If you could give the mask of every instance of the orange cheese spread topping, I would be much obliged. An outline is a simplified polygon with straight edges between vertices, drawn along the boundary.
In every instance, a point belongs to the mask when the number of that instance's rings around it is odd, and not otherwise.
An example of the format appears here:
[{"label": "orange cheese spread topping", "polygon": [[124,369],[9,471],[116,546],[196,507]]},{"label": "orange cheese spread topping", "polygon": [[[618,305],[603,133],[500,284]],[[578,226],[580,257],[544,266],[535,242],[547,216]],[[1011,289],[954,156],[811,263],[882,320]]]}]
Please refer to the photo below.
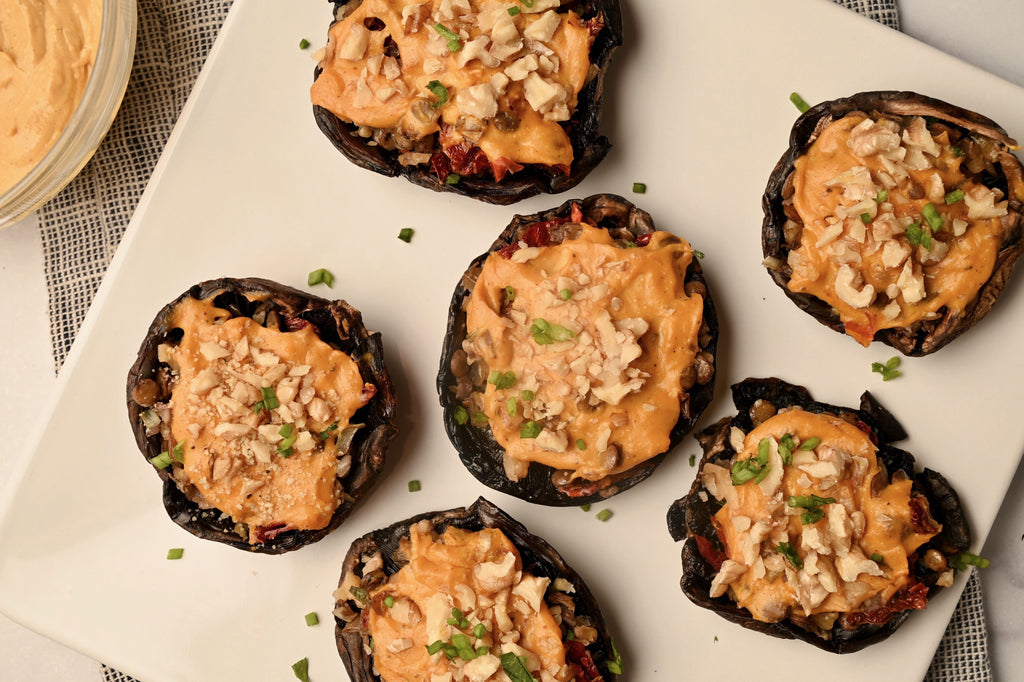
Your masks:
[{"label": "orange cheese spread topping", "polygon": [[[879,609],[911,580],[908,557],[939,531],[924,533],[915,530],[911,500],[912,480],[899,474],[880,487],[877,478],[885,475],[876,457],[876,449],[868,435],[854,425],[832,415],[811,413],[795,408],[768,419],[745,436],[736,429],[731,440],[740,447],[734,463],[758,456],[759,448],[768,454],[768,474],[759,482],[752,480],[734,486],[729,469],[709,463],[701,474],[706,487],[718,499],[726,502],[713,518],[728,555],[711,587],[712,597],[730,591],[732,598],[758,620],[777,623],[792,612],[807,616]],[[791,464],[784,464],[783,456],[788,447],[792,456]]]},{"label": "orange cheese spread topping", "polygon": [[553,246],[520,248],[509,258],[493,252],[485,262],[466,307],[468,336],[464,346],[471,363],[482,359],[491,375],[479,407],[486,416],[495,439],[506,451],[506,458],[520,463],[539,462],[590,481],[624,471],[666,450],[688,388],[694,384],[693,372],[703,311],[703,297],[685,293],[685,273],[694,255],[688,243],[668,233],[655,231],[646,247],[619,248],[608,231],[582,224],[578,237]]},{"label": "orange cheese spread topping", "polygon": [[[384,133],[385,145],[403,152],[400,160],[405,166],[429,162],[433,149],[432,136],[439,133],[444,149],[461,144],[479,147],[494,167],[495,177],[521,163],[568,167],[573,159],[572,145],[561,123],[570,119],[590,71],[589,53],[591,41],[590,28],[573,12],[558,13],[559,0],[536,0],[531,6],[499,0],[364,0],[354,11],[331,27],[327,44],[319,61],[322,72],[311,87],[311,101],[361,128],[360,134]],[[508,10],[513,6],[520,11],[513,16]]]},{"label": "orange cheese spread topping", "polygon": [[350,357],[320,340],[312,326],[286,332],[264,327],[247,317],[232,317],[209,302],[188,298],[177,306],[168,324],[185,332],[180,344],[159,347],[160,359],[170,365],[178,377],[170,401],[173,440],[182,445],[184,475],[206,503],[248,526],[251,544],[284,530],[326,528],[339,503],[341,488],[336,482],[352,463],[347,453],[338,451],[338,435],[344,433],[352,416],[375,392],[373,385],[364,385],[357,365]]},{"label": "orange cheese spread topping", "polygon": [[790,291],[812,294],[837,310],[848,334],[867,346],[879,329],[903,327],[938,316],[943,308],[953,311],[964,310],[991,275],[1002,240],[1001,217],[1007,214],[1007,203],[998,189],[990,189],[964,173],[962,154],[950,143],[948,131],[934,132],[920,116],[903,126],[891,119],[852,114],[830,123],[795,165],[793,204],[803,223],[799,247],[790,252]]},{"label": "orange cheese spread topping", "polygon": [[[566,659],[561,630],[544,599],[550,580],[524,572],[518,550],[499,529],[484,529],[475,533],[450,526],[438,537],[427,521],[412,526],[409,542],[402,547],[409,562],[367,597],[370,605],[362,612],[374,644],[374,668],[385,682],[418,682],[424,680],[471,681],[506,680],[499,657],[507,652],[524,657],[527,670],[541,682],[561,682],[572,678]],[[448,659],[443,649],[431,654],[426,647],[436,642],[468,646],[477,654],[469,661],[458,655]],[[338,589],[342,599],[352,598],[349,588],[360,585],[360,578],[349,572]]]}]

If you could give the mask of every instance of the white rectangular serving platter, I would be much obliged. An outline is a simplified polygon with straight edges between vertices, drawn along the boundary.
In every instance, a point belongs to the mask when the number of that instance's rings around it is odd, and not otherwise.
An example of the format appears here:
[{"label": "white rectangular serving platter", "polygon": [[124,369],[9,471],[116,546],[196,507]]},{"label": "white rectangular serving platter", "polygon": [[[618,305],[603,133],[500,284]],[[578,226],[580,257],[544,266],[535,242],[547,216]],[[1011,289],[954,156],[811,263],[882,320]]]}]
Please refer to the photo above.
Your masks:
[{"label": "white rectangular serving platter", "polygon": [[[572,193],[499,208],[361,171],[336,152],[315,126],[307,96],[313,65],[298,40],[323,43],[331,14],[324,0],[237,0],[78,337],[27,465],[13,481],[0,517],[0,610],[23,624],[146,681],[292,680],[291,663],[307,656],[314,681],[345,679],[330,617],[341,560],[354,537],[420,512],[467,505],[483,494],[556,546],[596,592],[626,663],[627,679],[792,679],[795,674],[827,670],[830,680],[921,680],[963,587],[964,576],[887,641],[843,657],[747,631],[691,604],[679,590],[679,547],[667,534],[664,513],[693,481],[688,459],[699,448],[689,437],[645,483],[590,510],[544,508],[487,490],[464,470],[445,435],[434,386],[449,297],[467,262],[484,250],[515,213],[530,213],[597,192],[621,193],[652,213],[659,227],[683,236],[707,255],[703,262],[722,320],[716,398],[701,425],[732,412],[728,386],[748,376],[775,376],[806,385],[819,400],[854,406],[868,388],[902,420],[919,463],[943,472],[963,496],[980,549],[1024,448],[1018,389],[1024,380],[1024,364],[1013,359],[1013,341],[1024,332],[1020,274],[982,324],[933,357],[903,360],[903,378],[885,383],[869,367],[895,354],[883,345],[866,349],[818,324],[791,304],[760,266],[761,193],[797,115],[787,96],[795,90],[811,103],[872,89],[914,89],[981,112],[1024,137],[1024,91],[824,0],[623,1],[626,40],[607,77],[604,129],[615,145],[603,164]],[[194,538],[173,524],[162,509],[159,479],[137,452],[125,411],[124,388],[127,371],[155,311],[194,283],[219,276],[260,276],[303,287],[308,271],[322,266],[336,274],[335,288],[316,293],[345,298],[382,334],[401,402],[401,435],[391,451],[388,477],[340,529],[319,543],[282,557],[254,555]],[[404,226],[416,230],[409,245],[395,238]],[[307,628],[302,616],[317,611],[321,625]],[[185,548],[180,561],[164,559],[170,547]],[[634,181],[646,182],[647,194],[630,194]],[[594,517],[604,507],[615,513],[605,524]],[[409,479],[422,480],[422,492],[407,492]]]}]

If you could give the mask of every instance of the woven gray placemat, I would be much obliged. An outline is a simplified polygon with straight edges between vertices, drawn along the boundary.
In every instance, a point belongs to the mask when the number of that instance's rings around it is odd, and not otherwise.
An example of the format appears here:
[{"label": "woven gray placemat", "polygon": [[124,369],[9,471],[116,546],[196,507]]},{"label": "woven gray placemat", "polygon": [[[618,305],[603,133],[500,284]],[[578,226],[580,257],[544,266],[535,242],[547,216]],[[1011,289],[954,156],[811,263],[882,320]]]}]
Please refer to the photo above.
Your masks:
[{"label": "woven gray placemat", "polygon": [[[55,368],[61,367],[154,167],[231,4],[231,0],[138,0],[138,43],[131,78],[121,110],[102,146],[80,175],[38,213],[43,247]],[[973,574],[926,676],[926,682],[968,682],[992,680],[980,580]],[[833,0],[898,31],[899,21],[895,0]],[[129,676],[103,665],[103,682],[134,682]]]}]

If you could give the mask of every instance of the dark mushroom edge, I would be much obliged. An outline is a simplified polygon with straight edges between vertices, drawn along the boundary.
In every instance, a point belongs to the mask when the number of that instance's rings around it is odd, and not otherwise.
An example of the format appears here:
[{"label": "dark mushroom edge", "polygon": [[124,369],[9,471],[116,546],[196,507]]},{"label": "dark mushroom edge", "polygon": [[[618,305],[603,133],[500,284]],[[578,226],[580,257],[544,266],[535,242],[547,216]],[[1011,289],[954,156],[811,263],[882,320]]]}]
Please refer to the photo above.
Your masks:
[{"label": "dark mushroom edge", "polygon": [[[777,410],[795,406],[810,412],[831,414],[854,424],[869,435],[878,447],[877,458],[890,479],[895,472],[902,471],[913,481],[911,494],[926,497],[930,514],[942,527],[942,531],[909,557],[911,578],[927,589],[925,600],[929,600],[942,588],[936,583],[941,573],[954,570],[948,559],[968,549],[970,545],[970,530],[958,496],[941,474],[928,469],[915,472],[913,455],[889,445],[892,441],[906,438],[906,434],[892,415],[867,391],[862,396],[859,410],[814,401],[806,389],[775,378],[745,380],[732,386],[733,401],[738,411],[737,416],[724,418],[695,435],[704,450],[699,471],[709,462],[729,467],[730,460],[736,453],[729,441],[729,431],[734,425],[746,433]],[[681,589],[692,602],[748,629],[785,639],[799,639],[831,653],[850,653],[889,637],[915,609],[909,608],[879,615],[885,618],[883,622],[844,627],[844,616],[840,616],[828,631],[819,627],[814,620],[791,613],[786,620],[770,623],[753,619],[749,611],[740,607],[725,594],[714,599],[708,594],[717,570],[713,563],[721,561],[725,551],[711,520],[720,506],[704,485],[699,472],[688,494],[673,503],[667,514],[668,529],[674,540],[683,540]]]},{"label": "dark mushroom edge", "polygon": [[[580,200],[570,200],[553,209],[530,215],[516,215],[487,251],[472,261],[455,290],[449,308],[447,330],[442,350],[437,385],[446,430],[463,463],[476,479],[493,489],[534,503],[552,506],[572,506],[600,501],[632,487],[650,476],[669,451],[657,455],[624,472],[597,480],[553,481],[553,476],[561,478],[557,469],[535,462],[531,463],[526,477],[514,482],[506,476],[503,463],[504,449],[493,437],[489,427],[459,422],[456,415],[463,402],[457,394],[460,378],[453,369],[453,359],[461,350],[467,334],[465,305],[484,262],[489,254],[523,241],[531,247],[561,243],[566,236],[557,226],[570,222],[575,205],[580,210],[584,221],[611,232],[623,247],[635,245],[637,238],[655,231],[654,218],[622,197],[610,194],[596,194]],[[688,434],[713,398],[719,325],[714,303],[699,262],[695,256],[687,270],[685,284],[703,296],[704,309],[699,338],[695,384],[686,391],[677,421],[670,434],[670,451]],[[481,389],[489,374],[484,370],[481,374]]]},{"label": "dark mushroom edge", "polygon": [[[396,394],[385,364],[380,334],[366,330],[359,312],[342,300],[329,301],[263,278],[222,278],[198,283],[159,311],[146,334],[137,357],[127,376],[127,413],[138,446],[147,463],[163,480],[163,504],[172,521],[197,537],[260,553],[281,554],[317,541],[339,526],[380,478],[389,445],[397,433],[395,422]],[[168,326],[175,307],[188,298],[213,301],[216,306],[228,312],[230,317],[249,317],[264,327],[284,330],[312,324],[321,340],[355,360],[364,381],[373,384],[377,390],[373,398],[353,415],[352,424],[366,424],[356,431],[348,451],[352,459],[351,469],[344,478],[342,498],[327,527],[316,530],[287,530],[259,545],[247,542],[248,530],[217,509],[203,508],[195,500],[192,486],[176,483],[172,469],[182,465],[175,461],[165,469],[154,468],[149,459],[174,448],[168,428],[148,428],[142,414],[169,399],[174,379],[171,369],[158,359],[158,347],[164,343],[176,344],[181,338],[181,330]]]},{"label": "dark mushroom edge", "polygon": [[1024,224],[1024,169],[1012,151],[1020,148],[999,125],[984,116],[937,99],[912,92],[878,91],[859,93],[849,97],[821,103],[808,110],[797,119],[792,129],[788,148],[772,172],[763,196],[762,246],[765,265],[771,278],[797,306],[831,329],[845,334],[846,330],[836,310],[826,302],[809,294],[792,292],[787,285],[793,273],[788,261],[789,252],[799,245],[800,217],[792,206],[793,187],[791,178],[796,159],[802,156],[830,123],[854,112],[898,120],[916,116],[924,117],[928,124],[949,131],[951,142],[964,150],[972,174],[990,189],[999,188],[1008,202],[1008,214],[1002,218],[1002,239],[992,275],[964,310],[958,311],[943,308],[935,319],[921,320],[907,327],[895,327],[877,331],[873,338],[908,356],[922,356],[938,350],[980,321],[993,307],[1024,248],[1021,235]]},{"label": "dark mushroom edge", "polygon": [[[577,185],[604,159],[611,147],[610,140],[600,133],[604,80],[613,53],[623,40],[621,14],[618,0],[571,0],[562,4],[560,11],[573,10],[597,31],[590,49],[591,74],[579,94],[577,106],[570,119],[561,125],[567,130],[573,149],[573,161],[568,171],[534,164],[495,182],[488,163],[479,175],[463,175],[455,184],[447,181],[447,172],[441,174],[434,170],[435,164],[404,166],[398,160],[400,150],[386,148],[373,138],[360,137],[358,126],[343,120],[324,107],[313,105],[314,118],[321,131],[342,154],[359,167],[390,177],[403,176],[414,184],[439,192],[452,192],[494,204],[507,205],[543,193],[561,193]],[[344,16],[361,4],[362,0],[334,1],[335,16]],[[447,158],[436,146],[430,152],[436,157]],[[318,66],[314,69],[314,81],[323,70]],[[438,167],[445,167],[443,160]]]},{"label": "dark mushroom edge", "polygon": [[[571,632],[578,627],[596,630],[596,639],[585,646],[578,640],[567,640],[567,660],[581,668],[585,682],[614,682],[619,675],[607,669],[608,662],[616,660],[616,652],[597,600],[579,574],[569,566],[553,547],[495,505],[481,497],[468,507],[421,514],[367,534],[354,541],[345,557],[339,581],[339,589],[349,571],[361,578],[361,587],[368,592],[384,583],[407,563],[400,550],[401,540],[409,538],[411,526],[425,520],[430,522],[438,535],[450,526],[473,532],[493,527],[505,534],[520,553],[523,571],[554,581],[560,577],[573,586],[573,593],[558,592],[550,585],[543,599],[551,607],[558,607],[563,633]],[[368,682],[380,679],[374,671],[372,647],[361,616],[363,608],[387,608],[382,604],[370,603],[362,607],[354,595],[340,595],[335,592],[335,641],[347,672],[353,682]],[[382,568],[363,574],[364,557],[371,557],[378,551],[383,561]]]}]

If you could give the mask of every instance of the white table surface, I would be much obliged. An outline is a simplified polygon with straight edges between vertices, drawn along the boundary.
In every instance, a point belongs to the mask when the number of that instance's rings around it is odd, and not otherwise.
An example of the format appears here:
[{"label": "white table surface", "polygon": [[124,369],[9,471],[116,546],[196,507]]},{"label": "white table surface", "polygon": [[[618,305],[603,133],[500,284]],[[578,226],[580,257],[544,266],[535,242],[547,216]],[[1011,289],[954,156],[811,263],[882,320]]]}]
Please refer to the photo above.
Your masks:
[{"label": "white table surface", "polygon": [[[34,215],[0,232],[0,309],[4,310],[0,337],[0,496],[25,455],[32,427],[49,400],[55,385],[40,237]],[[903,32],[1024,88],[1024,2],[1017,0],[899,0]],[[1015,494],[1024,489],[1024,465],[1018,471],[982,554],[993,563],[982,575],[995,680],[1021,679],[1020,664],[1024,662],[1024,552],[1024,495]],[[27,630],[0,615],[0,680],[14,682],[99,682],[101,678],[99,663]],[[1024,131],[1009,131],[1019,139],[1024,139]],[[1019,273],[1010,286],[1020,286]]]}]

